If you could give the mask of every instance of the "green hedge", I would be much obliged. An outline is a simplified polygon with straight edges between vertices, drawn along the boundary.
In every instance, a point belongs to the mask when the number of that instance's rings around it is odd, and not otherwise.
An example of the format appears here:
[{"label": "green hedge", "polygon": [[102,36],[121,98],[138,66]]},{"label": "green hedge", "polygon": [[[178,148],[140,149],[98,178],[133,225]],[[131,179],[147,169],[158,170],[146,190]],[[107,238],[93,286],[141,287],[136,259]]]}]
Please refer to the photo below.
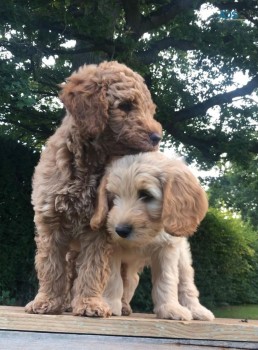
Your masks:
[{"label": "green hedge", "polygon": [[200,290],[201,294],[201,300],[208,306],[228,304],[258,303],[258,237],[257,232],[253,231],[250,226],[238,218],[234,218],[229,212],[220,212],[219,210],[211,208],[196,234],[190,240],[196,274],[196,283]]},{"label": "green hedge", "polygon": [[24,304],[35,292],[36,282],[34,268],[34,256],[35,252],[34,239],[34,234],[33,213],[30,201],[31,193],[31,180],[34,167],[38,159],[38,154],[33,153],[31,150],[14,141],[0,137],[0,191],[1,195],[0,200],[0,274],[0,304]]}]

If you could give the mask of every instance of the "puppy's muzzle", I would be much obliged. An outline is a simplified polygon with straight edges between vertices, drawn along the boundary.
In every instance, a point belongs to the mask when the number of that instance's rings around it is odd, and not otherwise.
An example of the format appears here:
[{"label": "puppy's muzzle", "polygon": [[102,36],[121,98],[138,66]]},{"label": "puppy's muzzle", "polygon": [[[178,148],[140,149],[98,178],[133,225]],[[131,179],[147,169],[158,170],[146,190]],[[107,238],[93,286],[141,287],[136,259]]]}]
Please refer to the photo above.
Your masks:
[{"label": "puppy's muzzle", "polygon": [[133,227],[132,225],[124,224],[122,225],[117,225],[115,228],[116,233],[121,237],[124,238],[126,238],[132,233]]},{"label": "puppy's muzzle", "polygon": [[154,146],[158,145],[158,144],[161,140],[162,139],[161,135],[160,135],[157,133],[153,133],[149,134],[150,139],[153,145]]}]

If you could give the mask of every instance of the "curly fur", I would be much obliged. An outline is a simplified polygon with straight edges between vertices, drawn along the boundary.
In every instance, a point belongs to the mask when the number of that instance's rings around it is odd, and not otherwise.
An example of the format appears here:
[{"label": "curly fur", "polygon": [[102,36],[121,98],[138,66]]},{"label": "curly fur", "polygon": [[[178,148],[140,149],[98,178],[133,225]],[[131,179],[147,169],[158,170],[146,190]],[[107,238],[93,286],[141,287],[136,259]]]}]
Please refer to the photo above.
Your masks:
[{"label": "curly fur", "polygon": [[94,209],[97,188],[106,166],[113,157],[142,152],[157,150],[162,131],[160,124],[153,119],[155,108],[148,90],[141,76],[122,64],[115,62],[104,62],[99,65],[85,65],[71,75],[62,87],[60,97],[66,108],[67,113],[61,125],[48,141],[34,174],[32,199],[35,215],[37,252],[35,262],[39,283],[39,291],[35,298],[25,308],[28,313],[58,313],[62,311],[67,280],[66,256],[72,239],[79,239],[82,249],[76,264],[78,277],[75,282],[76,298],[72,301],[74,315],[109,316],[110,310],[102,297],[109,273],[109,256],[112,249],[105,232],[93,232],[89,225]]},{"label": "curly fur", "polygon": [[194,282],[194,271],[192,267],[190,248],[185,236],[192,235],[207,212],[208,205],[206,195],[197,180],[186,165],[180,160],[172,160],[157,152],[124,157],[114,162],[109,168],[99,188],[98,195],[98,203],[95,214],[91,220],[92,227],[96,229],[107,217],[107,227],[113,240],[114,252],[111,257],[111,277],[104,294],[114,314],[118,315],[122,314],[126,315],[131,312],[130,303],[139,280],[138,272],[146,265],[151,265],[152,276],[154,311],[158,318],[186,320],[194,319],[205,320],[211,320],[215,317],[211,312],[201,305],[198,298],[199,294]]}]

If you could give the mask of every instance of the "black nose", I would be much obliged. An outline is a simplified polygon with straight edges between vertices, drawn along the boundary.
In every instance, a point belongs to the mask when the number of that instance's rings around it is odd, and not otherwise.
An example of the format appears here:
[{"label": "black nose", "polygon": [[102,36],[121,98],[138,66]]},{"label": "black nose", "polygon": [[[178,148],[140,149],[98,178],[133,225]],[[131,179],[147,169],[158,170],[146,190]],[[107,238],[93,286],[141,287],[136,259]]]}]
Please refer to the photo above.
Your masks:
[{"label": "black nose", "polygon": [[118,235],[123,238],[125,238],[129,236],[132,231],[133,227],[131,225],[123,224],[125,225],[120,225],[116,226],[115,230]]},{"label": "black nose", "polygon": [[157,133],[152,133],[149,135],[151,142],[152,140],[152,144],[155,146],[160,142],[161,138],[161,136]]}]

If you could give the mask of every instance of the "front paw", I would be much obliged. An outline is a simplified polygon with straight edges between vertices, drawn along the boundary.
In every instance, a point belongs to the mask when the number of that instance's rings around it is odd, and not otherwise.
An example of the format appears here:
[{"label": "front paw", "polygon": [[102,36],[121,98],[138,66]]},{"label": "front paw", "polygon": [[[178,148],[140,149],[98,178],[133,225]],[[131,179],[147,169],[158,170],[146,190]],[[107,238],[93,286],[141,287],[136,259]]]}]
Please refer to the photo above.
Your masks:
[{"label": "front paw", "polygon": [[115,299],[105,298],[105,300],[109,306],[112,311],[112,315],[115,316],[121,316],[121,314],[122,304],[121,299]]},{"label": "front paw", "polygon": [[213,321],[215,317],[212,312],[200,304],[199,305],[191,306],[188,308],[191,310],[193,317],[193,319],[197,320],[212,321]]},{"label": "front paw", "polygon": [[132,310],[129,304],[124,302],[122,304],[122,315],[125,316],[129,316],[132,312]]},{"label": "front paw", "polygon": [[50,298],[45,295],[41,294],[38,294],[33,301],[29,302],[25,307],[25,312],[35,314],[60,314],[62,311],[62,300],[60,297],[54,298]]},{"label": "front paw", "polygon": [[154,312],[156,313],[157,317],[163,319],[182,320],[188,321],[192,320],[192,316],[191,311],[177,303],[171,303],[167,304],[164,304],[156,308],[155,308]]},{"label": "front paw", "polygon": [[88,298],[78,298],[72,302],[73,314],[74,315],[78,316],[99,317],[108,317],[112,315],[112,310],[111,312],[110,308],[106,302],[101,298],[94,297],[90,297]]}]

